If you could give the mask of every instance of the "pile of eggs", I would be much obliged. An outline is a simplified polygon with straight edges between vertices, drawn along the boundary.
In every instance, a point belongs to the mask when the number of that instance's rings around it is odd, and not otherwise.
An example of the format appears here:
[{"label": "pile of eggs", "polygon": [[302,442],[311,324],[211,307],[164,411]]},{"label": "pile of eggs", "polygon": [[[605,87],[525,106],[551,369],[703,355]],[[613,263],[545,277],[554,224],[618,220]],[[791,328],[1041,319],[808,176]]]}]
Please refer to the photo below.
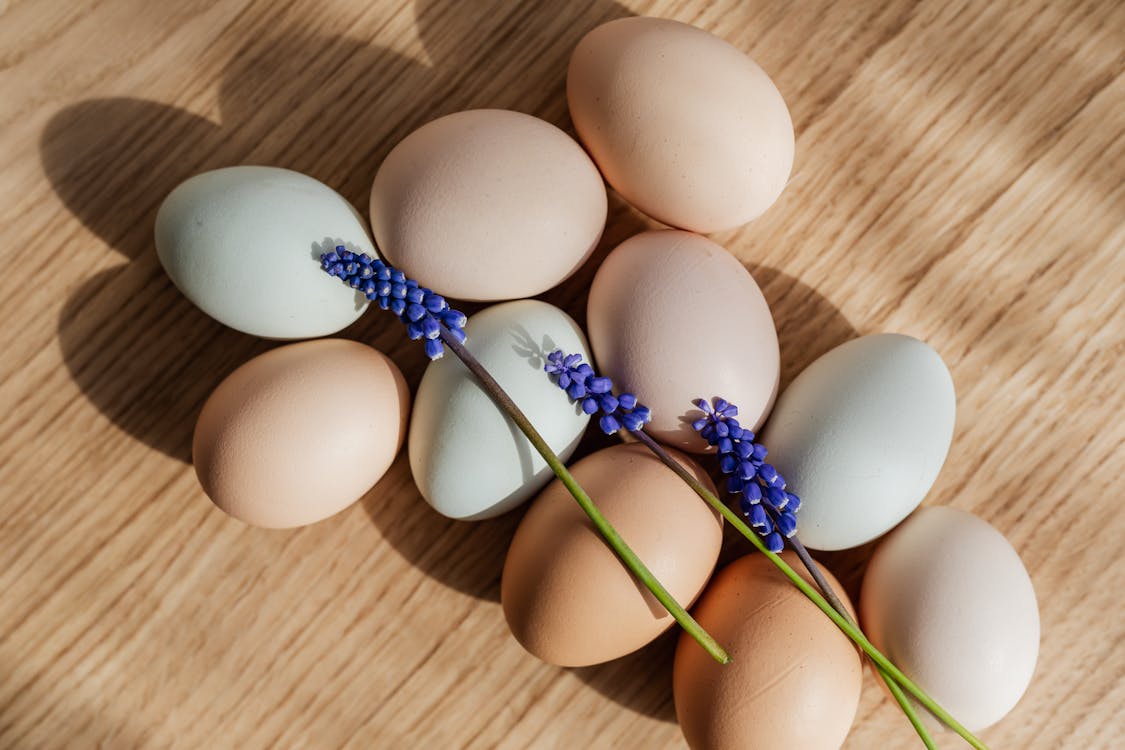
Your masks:
[{"label": "pile of eggs", "polygon": [[[232,167],[194,176],[167,196],[155,224],[158,256],[176,286],[206,313],[239,331],[274,339],[307,339],[334,334],[363,315],[368,301],[319,270],[318,255],[338,246],[383,257],[411,277],[454,299],[496,303],[469,318],[467,345],[566,461],[591,421],[542,371],[547,352],[578,353],[653,410],[649,430],[707,485],[707,472],[684,452],[703,453],[706,445],[690,428],[697,396],[721,395],[739,405],[743,424],[758,429],[778,469],[803,500],[799,536],[813,550],[841,550],[882,537],[864,580],[858,615],[872,641],[971,730],[994,724],[1013,707],[1031,680],[1038,652],[1038,610],[1029,577],[1011,545],[986,522],[948,507],[918,508],[941,469],[953,436],[955,404],[952,377],[937,353],[920,340],[897,334],[866,335],[833,349],[810,365],[779,397],[779,344],[769,308],[756,282],[735,257],[700,233],[734,228],[760,215],[780,196],[792,167],[795,137],[787,108],[770,78],[738,49],[699,29],[666,20],[627,17],[596,28],[582,39],[571,58],[566,94],[581,146],[554,125],[514,111],[480,110],[449,114],[418,129],[393,148],[374,178],[369,210],[374,243],[359,213],[332,189],[307,176],[270,167]],[[517,641],[541,660],[566,667],[601,663],[638,650],[672,625],[672,618],[629,575],[531,445],[453,356],[430,363],[412,400],[395,362],[361,342],[320,338],[278,347],[248,362],[220,384],[201,411],[193,442],[194,464],[203,490],[223,510],[248,524],[279,529],[317,522],[346,508],[376,484],[405,441],[417,489],[434,510],[463,521],[491,518],[531,501],[511,543],[502,578],[502,610]],[[856,648],[760,554],[747,555],[715,574],[723,533],[721,518],[642,446],[625,442],[574,462],[572,473],[650,569],[728,650],[734,662],[721,667],[683,635],[674,660],[674,701],[686,739],[693,748],[773,746],[831,748],[843,743],[858,706],[863,666]],[[530,298],[562,282],[592,256],[607,219],[605,178],[626,201],[673,229],[642,232],[610,251],[590,285],[586,333],[562,309]]]}]

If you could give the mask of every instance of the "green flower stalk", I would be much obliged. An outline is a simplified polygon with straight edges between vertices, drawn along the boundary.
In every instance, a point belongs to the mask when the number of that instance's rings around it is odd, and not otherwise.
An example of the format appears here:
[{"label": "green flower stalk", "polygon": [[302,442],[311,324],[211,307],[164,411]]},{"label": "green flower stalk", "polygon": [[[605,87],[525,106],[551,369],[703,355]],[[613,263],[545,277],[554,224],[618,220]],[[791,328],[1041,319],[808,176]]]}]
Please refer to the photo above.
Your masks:
[{"label": "green flower stalk", "polygon": [[[849,637],[871,661],[928,749],[936,746],[906,694],[908,693],[977,750],[988,750],[981,740],[957,721],[870,643],[837,597],[796,535],[796,514],[801,499],[786,490],[786,483],[774,467],[765,463],[766,449],[753,441],[753,433],[742,428],[735,419],[737,407],[719,398],[712,404],[702,400],[696,402],[705,415],[692,425],[719,453],[721,470],[728,476],[727,491],[740,496],[740,506],[750,525],[701,483],[643,430],[651,416],[648,409],[639,405],[634,394],[624,393],[614,397],[611,379],[598,376],[589,365],[581,362],[581,357],[557,351],[550,354],[545,369],[574,401],[580,401],[587,413],[603,412],[600,427],[609,435],[624,429],[647,447],[744,536]],[[778,555],[788,541],[820,589],[814,588]]]},{"label": "green flower stalk", "polygon": [[681,627],[688,633],[720,664],[730,662],[730,656],[695,620],[648,569],[604,516],[520,409],[484,367],[463,344],[465,315],[449,307],[443,297],[409,279],[400,271],[378,259],[337,246],[335,250],[321,256],[321,269],[357,290],[384,310],[388,310],[407,326],[408,335],[415,340],[423,339],[429,359],[439,359],[447,346],[478,379],[486,392],[517,426],[575,499],[605,541],[628,569],[669,612]]}]

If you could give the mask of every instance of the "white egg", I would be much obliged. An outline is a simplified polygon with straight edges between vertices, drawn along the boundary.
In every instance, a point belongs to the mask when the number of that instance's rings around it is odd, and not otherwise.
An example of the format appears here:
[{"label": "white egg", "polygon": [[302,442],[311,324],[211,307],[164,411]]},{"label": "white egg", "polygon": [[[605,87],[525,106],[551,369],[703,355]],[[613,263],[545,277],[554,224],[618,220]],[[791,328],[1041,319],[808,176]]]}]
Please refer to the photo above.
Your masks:
[{"label": "white egg", "polygon": [[[554,477],[553,472],[512,420],[505,415],[458,358],[449,355],[428,365],[417,391],[407,442],[411,469],[422,496],[440,513],[460,520],[479,520],[504,513],[533,496]],[[519,300],[489,307],[469,318],[466,345],[518,405],[554,451],[565,461],[574,451],[589,420],[543,370],[545,356],[555,349],[582,355],[585,361],[591,361],[586,339],[575,322],[562,310],[538,300]]]},{"label": "white egg", "polygon": [[317,180],[296,172],[275,167],[239,166],[202,173],[183,182],[168,195],[159,209],[154,230],[157,255],[174,284],[196,305],[219,322],[246,333],[276,339],[296,339],[329,335],[353,323],[366,309],[368,301],[319,269],[319,255],[340,243],[353,250],[373,254],[373,245],[358,213],[344,198]]},{"label": "white egg", "polygon": [[924,342],[901,334],[875,334],[849,341],[824,354],[804,370],[781,395],[759,439],[769,451],[768,459],[788,481],[788,488],[804,501],[798,515],[800,539],[809,547],[822,550],[837,550],[861,545],[888,531],[918,506],[934,482],[949,450],[954,427],[955,397],[951,375],[940,356]]},{"label": "white egg", "polygon": [[1034,588],[1019,556],[1003,535],[988,523],[968,513],[948,507],[927,507],[919,509],[878,544],[867,569],[861,592],[860,613],[863,626],[873,643],[952,715],[974,732],[996,723],[1014,707],[1030,683],[1038,657],[1040,621]]}]

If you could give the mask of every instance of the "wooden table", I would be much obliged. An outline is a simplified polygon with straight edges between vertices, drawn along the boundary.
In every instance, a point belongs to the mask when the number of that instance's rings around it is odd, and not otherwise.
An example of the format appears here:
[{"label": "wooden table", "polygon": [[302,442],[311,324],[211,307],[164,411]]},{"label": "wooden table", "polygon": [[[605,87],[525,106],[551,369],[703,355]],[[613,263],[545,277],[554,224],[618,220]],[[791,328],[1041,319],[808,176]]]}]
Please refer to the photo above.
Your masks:
[{"label": "wooden table", "polygon": [[[671,636],[620,662],[575,671],[540,665],[509,637],[497,600],[500,568],[519,513],[477,525],[449,522],[428,509],[413,486],[405,456],[362,502],[324,523],[286,533],[250,529],[211,507],[189,464],[193,422],[207,394],[227,373],[272,345],[222,328],[175,292],[151,250],[154,212],[165,193],[193,172],[240,163],[278,164],[314,175],[363,207],[376,166],[402,136],[441,113],[482,106],[528,111],[569,129],[563,84],[568,55],[581,34],[601,22],[632,13],[668,16],[710,29],[752,55],[772,76],[791,107],[799,141],[792,182],[776,206],[752,226],[716,238],[746,262],[771,303],[780,334],[785,382],[820,353],[858,334],[897,330],[928,340],[953,371],[960,407],[952,454],[926,502],[970,509],[1002,530],[1021,553],[1038,591],[1044,632],[1035,682],[1015,712],[983,735],[996,748],[1120,747],[1125,737],[1125,621],[1122,617],[1125,371],[1125,7],[1118,0],[859,2],[457,2],[453,0],[200,2],[8,0],[0,3],[0,248],[6,267],[0,284],[0,748],[110,747],[651,748],[682,746],[670,696]],[[910,727],[869,677],[848,748],[915,747]],[[585,289],[603,252],[650,223],[614,198],[602,252],[548,298],[583,319]],[[416,387],[425,358],[396,328],[370,314],[344,333],[390,352]],[[854,587],[868,549],[824,557]]]}]

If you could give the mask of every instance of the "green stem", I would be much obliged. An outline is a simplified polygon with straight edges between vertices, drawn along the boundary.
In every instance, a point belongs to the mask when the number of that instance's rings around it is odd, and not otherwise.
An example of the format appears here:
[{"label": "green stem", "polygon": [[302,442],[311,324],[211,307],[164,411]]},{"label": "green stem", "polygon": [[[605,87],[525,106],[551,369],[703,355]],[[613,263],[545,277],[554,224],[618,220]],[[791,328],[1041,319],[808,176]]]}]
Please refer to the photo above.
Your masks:
[{"label": "green stem", "polygon": [[[788,539],[791,546],[828,602],[852,625],[857,624],[830,585],[817,564],[797,536]],[[874,665],[876,670],[884,682],[928,750],[936,750],[936,745],[920,718],[912,703],[892,677],[881,667]]]},{"label": "green stem", "polygon": [[876,665],[886,685],[915,729],[922,741],[929,750],[937,750],[937,747],[910,700],[898,683],[884,670]]},{"label": "green stem", "polygon": [[685,631],[693,637],[721,665],[729,663],[730,657],[725,651],[674,598],[638,557],[600,511],[524,414],[497,382],[469,350],[442,326],[440,334],[442,340],[478,379],[488,394],[516,424],[579,504],[606,542],[633,574],[667,610]]},{"label": "green stem", "polygon": [[862,632],[832,607],[818,591],[796,572],[778,555],[769,551],[760,538],[743,520],[714,494],[700,483],[690,472],[671,457],[664,448],[642,431],[635,431],[630,433],[648,447],[703,499],[717,511],[741,533],[779,569],[785,577],[819,608],[886,673],[936,717],[952,729],[977,750],[988,750],[986,745],[970,731],[958,722],[931,697],[904,674],[872,644]]}]

